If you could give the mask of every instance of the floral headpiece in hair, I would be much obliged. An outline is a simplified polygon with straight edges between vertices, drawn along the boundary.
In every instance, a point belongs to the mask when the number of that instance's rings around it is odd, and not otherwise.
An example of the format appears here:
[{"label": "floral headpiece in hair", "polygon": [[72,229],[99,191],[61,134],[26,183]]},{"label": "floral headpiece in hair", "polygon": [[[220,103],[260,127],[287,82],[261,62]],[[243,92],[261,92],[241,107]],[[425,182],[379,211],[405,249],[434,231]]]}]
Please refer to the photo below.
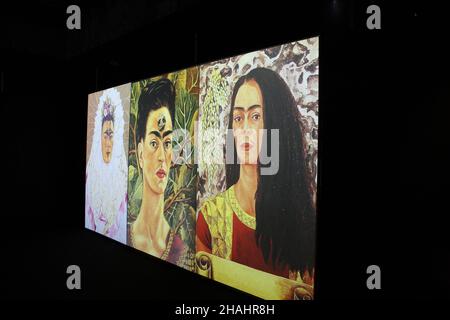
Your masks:
[{"label": "floral headpiece in hair", "polygon": [[114,117],[115,106],[111,103],[110,99],[106,99],[104,103],[103,104],[103,119],[110,118],[108,119],[113,119]]}]

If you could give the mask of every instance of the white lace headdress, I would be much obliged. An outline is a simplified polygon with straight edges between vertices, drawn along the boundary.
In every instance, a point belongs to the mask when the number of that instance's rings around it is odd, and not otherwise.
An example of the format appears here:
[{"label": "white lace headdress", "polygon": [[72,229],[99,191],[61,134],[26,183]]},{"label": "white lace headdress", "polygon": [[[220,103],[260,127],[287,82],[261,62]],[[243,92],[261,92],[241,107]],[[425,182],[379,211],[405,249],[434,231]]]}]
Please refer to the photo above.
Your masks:
[{"label": "white lace headdress", "polygon": [[[104,91],[99,100],[95,120],[95,124],[90,153],[86,169],[87,176],[86,187],[86,214],[89,204],[94,213],[96,220],[102,212],[106,220],[105,230],[96,230],[104,234],[115,221],[120,206],[126,195],[127,189],[127,159],[124,146],[124,120],[122,103],[119,91],[113,87]],[[105,163],[102,156],[101,140],[102,134],[102,120],[106,113],[112,113],[113,117],[113,145],[110,163]]]}]

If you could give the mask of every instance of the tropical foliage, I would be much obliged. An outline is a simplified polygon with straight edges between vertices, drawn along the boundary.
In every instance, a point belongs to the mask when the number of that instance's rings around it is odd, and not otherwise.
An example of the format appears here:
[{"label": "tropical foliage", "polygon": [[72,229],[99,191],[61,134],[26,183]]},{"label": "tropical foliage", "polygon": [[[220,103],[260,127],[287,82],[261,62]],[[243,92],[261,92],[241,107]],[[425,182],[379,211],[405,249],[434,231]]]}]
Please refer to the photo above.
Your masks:
[{"label": "tropical foliage", "polygon": [[194,162],[195,147],[194,142],[194,135],[195,123],[198,117],[198,68],[192,68],[144,80],[133,83],[131,89],[130,123],[129,147],[128,208],[128,221],[133,222],[138,215],[142,199],[142,173],[137,161],[137,141],[136,134],[138,102],[141,91],[150,81],[155,81],[162,77],[170,79],[176,88],[176,109],[174,123],[174,133],[173,144],[174,156],[168,178],[169,182],[165,191],[165,200],[164,215],[172,228],[176,228],[183,241],[193,250],[195,250],[195,218],[197,179],[197,168]]}]

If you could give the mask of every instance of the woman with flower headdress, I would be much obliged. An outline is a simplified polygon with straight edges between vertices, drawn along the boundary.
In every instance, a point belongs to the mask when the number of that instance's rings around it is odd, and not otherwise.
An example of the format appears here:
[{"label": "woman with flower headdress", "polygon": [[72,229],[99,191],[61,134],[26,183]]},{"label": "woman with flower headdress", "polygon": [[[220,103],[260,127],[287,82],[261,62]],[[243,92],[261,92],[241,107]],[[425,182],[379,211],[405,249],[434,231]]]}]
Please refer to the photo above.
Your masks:
[{"label": "woman with flower headdress", "polygon": [[127,162],[124,147],[124,113],[119,91],[115,87],[104,91],[100,98],[96,112],[92,145],[86,170],[86,192],[85,223],[86,227],[122,243],[126,243],[127,181]]}]

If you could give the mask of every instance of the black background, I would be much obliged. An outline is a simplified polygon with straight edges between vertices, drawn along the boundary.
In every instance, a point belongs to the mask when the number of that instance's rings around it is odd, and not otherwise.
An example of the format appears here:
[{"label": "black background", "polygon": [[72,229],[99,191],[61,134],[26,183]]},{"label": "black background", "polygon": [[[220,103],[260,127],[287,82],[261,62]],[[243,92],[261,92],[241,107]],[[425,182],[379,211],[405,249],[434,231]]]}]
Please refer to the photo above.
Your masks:
[{"label": "black background", "polygon": [[[68,30],[66,8],[71,3],[62,1],[0,2],[1,85],[2,189],[1,214],[1,272],[2,294],[7,298],[40,298],[83,299],[87,298],[166,299],[183,302],[191,301],[255,299],[249,295],[183,270],[84,229],[84,183],[86,156],[87,95],[95,91],[214,60],[316,35],[320,35],[320,105],[316,299],[448,298],[450,294],[449,231],[446,223],[448,190],[450,81],[447,17],[441,2],[415,1],[388,3],[377,1],[277,1],[273,2],[213,1],[74,1],[81,7],[81,30]],[[66,289],[66,267],[71,264],[80,265],[82,272],[82,291]],[[381,7],[381,30],[368,30],[366,8],[373,2]],[[373,263],[381,267],[381,290],[368,290],[366,268]]]}]

